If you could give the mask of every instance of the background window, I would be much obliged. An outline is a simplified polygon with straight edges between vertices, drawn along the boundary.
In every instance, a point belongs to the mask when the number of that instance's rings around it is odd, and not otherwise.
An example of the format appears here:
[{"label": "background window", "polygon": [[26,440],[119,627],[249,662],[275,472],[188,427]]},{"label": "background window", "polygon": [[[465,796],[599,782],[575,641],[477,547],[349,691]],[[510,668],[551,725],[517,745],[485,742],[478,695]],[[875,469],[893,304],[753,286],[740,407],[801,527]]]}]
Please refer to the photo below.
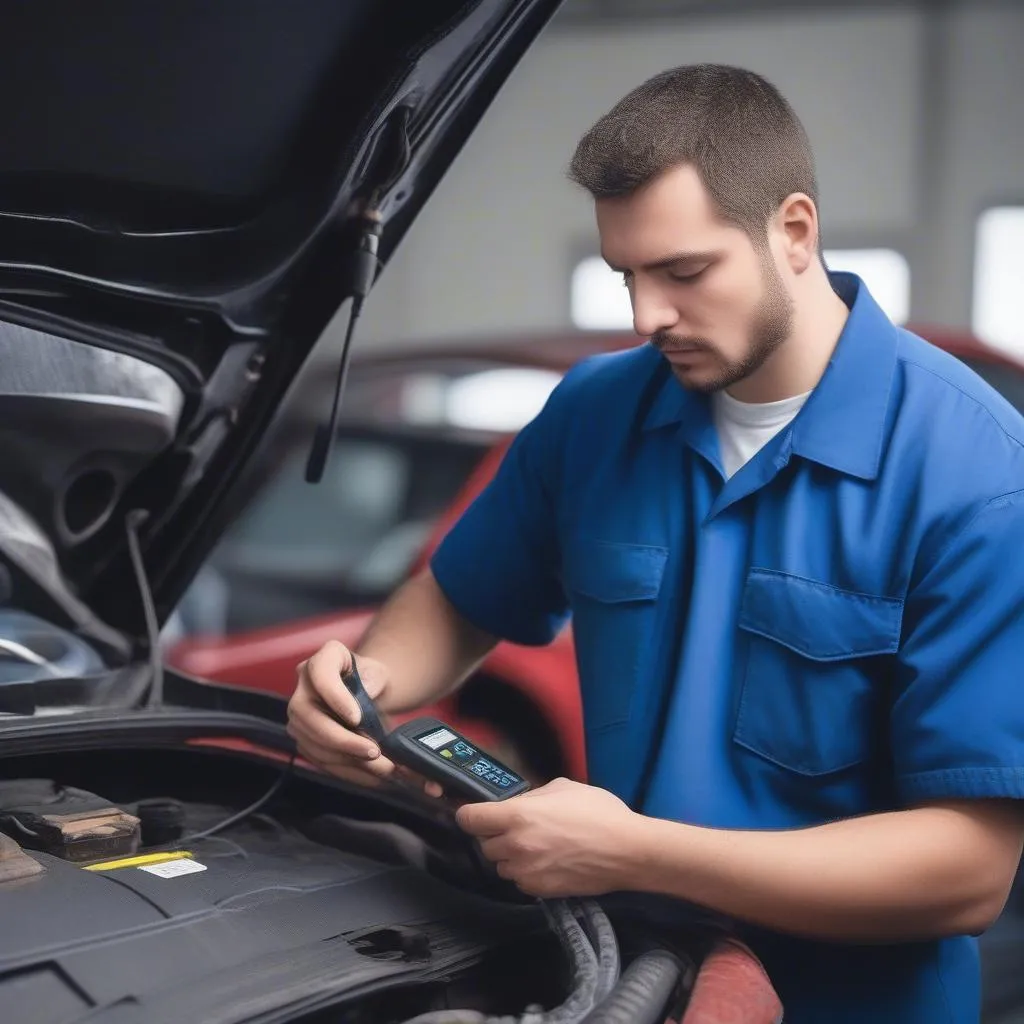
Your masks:
[{"label": "background window", "polygon": [[894,323],[904,324],[909,316],[910,304],[910,269],[906,258],[896,250],[885,248],[864,248],[860,249],[825,249],[824,254],[825,261],[830,270],[851,272],[860,276],[875,300]]},{"label": "background window", "polygon": [[621,276],[611,270],[600,256],[591,256],[580,261],[573,271],[571,283],[571,319],[575,327],[587,330],[632,329],[632,312],[628,293]]},{"label": "background window", "polygon": [[[625,330],[632,328],[632,315],[628,294],[619,275],[611,271],[598,255],[581,260],[574,269],[571,282],[571,316],[574,327],[590,330]],[[894,322],[903,324],[909,315],[910,297],[910,270],[906,259],[894,249],[873,248],[863,249],[825,250],[825,260],[830,269],[850,271],[861,277],[877,302]]]},{"label": "background window", "polygon": [[1019,310],[1019,293],[1024,277],[1024,207],[1001,207],[987,210],[979,217],[976,229],[973,295],[972,329],[980,339],[1018,356],[1024,355],[1024,321]]}]

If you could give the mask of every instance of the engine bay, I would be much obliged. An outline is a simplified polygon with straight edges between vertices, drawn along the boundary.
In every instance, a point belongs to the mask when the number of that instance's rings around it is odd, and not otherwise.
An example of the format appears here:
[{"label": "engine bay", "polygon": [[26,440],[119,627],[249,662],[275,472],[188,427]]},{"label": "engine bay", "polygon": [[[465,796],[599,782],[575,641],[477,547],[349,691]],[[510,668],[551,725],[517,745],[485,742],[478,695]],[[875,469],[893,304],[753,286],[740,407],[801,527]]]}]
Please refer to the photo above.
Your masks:
[{"label": "engine bay", "polygon": [[186,750],[113,750],[15,757],[0,761],[0,834],[7,836],[5,864],[30,862],[36,870],[0,876],[0,920],[17,926],[0,928],[0,1003],[34,1024],[246,1019],[396,1021],[442,1007],[471,1005],[489,1013],[521,1012],[526,1005],[555,1005],[566,994],[565,960],[541,910],[488,875],[440,809],[408,805],[293,772],[265,760],[208,749]]}]

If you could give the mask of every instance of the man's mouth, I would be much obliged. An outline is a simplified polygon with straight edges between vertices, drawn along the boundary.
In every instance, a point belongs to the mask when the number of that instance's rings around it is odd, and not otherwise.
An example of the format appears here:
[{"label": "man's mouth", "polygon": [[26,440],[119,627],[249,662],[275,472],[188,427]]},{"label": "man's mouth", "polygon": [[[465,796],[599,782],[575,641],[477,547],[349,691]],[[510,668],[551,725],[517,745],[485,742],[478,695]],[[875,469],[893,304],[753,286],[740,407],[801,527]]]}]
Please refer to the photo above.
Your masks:
[{"label": "man's mouth", "polygon": [[707,347],[699,344],[690,344],[688,345],[677,345],[659,349],[660,353],[670,362],[685,361],[708,351]]},{"label": "man's mouth", "polygon": [[712,351],[712,347],[706,340],[697,338],[686,340],[678,338],[660,340],[654,337],[653,343],[662,355],[669,358],[675,355],[685,355],[700,352]]}]

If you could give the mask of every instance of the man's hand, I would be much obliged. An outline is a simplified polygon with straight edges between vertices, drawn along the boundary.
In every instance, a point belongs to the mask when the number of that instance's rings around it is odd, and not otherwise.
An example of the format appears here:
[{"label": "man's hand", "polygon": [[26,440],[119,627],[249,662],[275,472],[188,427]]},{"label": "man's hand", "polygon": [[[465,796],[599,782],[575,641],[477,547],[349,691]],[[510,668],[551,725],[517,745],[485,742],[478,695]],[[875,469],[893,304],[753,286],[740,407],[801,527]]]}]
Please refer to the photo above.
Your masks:
[{"label": "man's hand", "polygon": [[[342,677],[351,670],[352,653],[338,641],[330,641],[297,668],[298,683],[288,706],[288,731],[297,742],[299,753],[307,760],[330,774],[362,785],[375,786],[386,780],[404,781],[423,789],[431,796],[441,796],[441,788],[396,765],[381,753],[373,741],[359,733],[360,715],[358,704],[346,687]],[[376,702],[387,686],[388,672],[384,665],[374,659],[359,657],[359,669],[367,694]]]},{"label": "man's hand", "polygon": [[465,804],[457,813],[457,822],[466,832],[480,840],[483,854],[496,865],[498,875],[515,883],[523,892],[540,897],[599,895],[625,886],[630,866],[622,855],[625,837],[636,827],[638,816],[613,794],[603,790],[561,778],[542,787],[502,802]]}]

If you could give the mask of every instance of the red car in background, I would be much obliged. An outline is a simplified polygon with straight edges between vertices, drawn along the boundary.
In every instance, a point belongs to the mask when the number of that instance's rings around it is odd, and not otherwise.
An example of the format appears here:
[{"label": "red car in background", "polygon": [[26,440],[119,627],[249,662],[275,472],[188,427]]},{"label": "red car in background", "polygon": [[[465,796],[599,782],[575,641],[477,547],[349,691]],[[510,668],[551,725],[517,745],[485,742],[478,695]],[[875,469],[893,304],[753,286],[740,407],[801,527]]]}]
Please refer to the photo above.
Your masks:
[{"label": "red car in background", "polygon": [[[313,423],[302,413],[289,416],[252,488],[250,507],[211,558],[208,578],[197,581],[190,626],[168,646],[167,661],[177,669],[202,678],[289,695],[295,684],[295,666],[330,638],[355,646],[375,610],[400,581],[423,566],[449,527],[492,477],[515,431],[536,412],[558,379],[574,363],[594,353],[629,347],[637,341],[621,334],[591,334],[418,349],[358,358],[351,367],[351,394],[324,492],[303,483],[300,476]],[[447,720],[536,781],[560,775],[585,778],[585,756],[578,683],[570,630],[566,630],[547,648],[528,648],[501,642],[456,694],[425,711]],[[914,331],[961,358],[1024,412],[1024,365],[962,333],[918,324]],[[333,378],[325,371],[296,400],[299,410],[320,409]],[[331,554],[347,544],[347,555],[335,560]]]}]

